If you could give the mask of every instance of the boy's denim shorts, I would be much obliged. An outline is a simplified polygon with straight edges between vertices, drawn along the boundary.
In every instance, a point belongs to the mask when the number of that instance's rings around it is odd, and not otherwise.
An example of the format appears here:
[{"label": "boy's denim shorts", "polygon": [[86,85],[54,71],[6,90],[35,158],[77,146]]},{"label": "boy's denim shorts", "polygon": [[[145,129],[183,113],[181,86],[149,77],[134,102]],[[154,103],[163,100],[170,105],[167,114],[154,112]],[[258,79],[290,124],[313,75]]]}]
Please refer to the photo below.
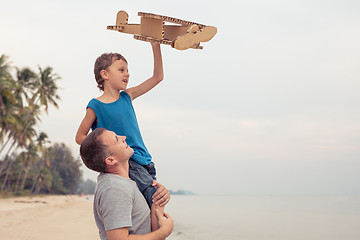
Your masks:
[{"label": "boy's denim shorts", "polygon": [[135,181],[140,191],[144,196],[150,208],[151,208],[152,202],[152,197],[155,192],[156,192],[157,188],[157,187],[152,186],[153,179],[154,180],[156,180],[156,171],[154,163],[151,163],[145,166],[141,165],[133,160],[131,158],[129,161],[129,175],[132,180]]}]

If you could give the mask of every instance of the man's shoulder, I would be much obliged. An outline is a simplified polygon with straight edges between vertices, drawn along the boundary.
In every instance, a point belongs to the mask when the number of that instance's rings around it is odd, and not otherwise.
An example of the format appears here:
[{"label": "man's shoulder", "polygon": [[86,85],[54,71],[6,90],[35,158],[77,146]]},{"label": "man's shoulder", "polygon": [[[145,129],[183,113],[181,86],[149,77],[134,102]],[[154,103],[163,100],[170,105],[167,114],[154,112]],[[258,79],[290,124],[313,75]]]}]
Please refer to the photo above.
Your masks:
[{"label": "man's shoulder", "polygon": [[97,183],[97,189],[100,191],[111,190],[118,190],[122,192],[130,193],[134,192],[132,191],[136,188],[136,184],[133,180],[115,174],[107,173],[103,173],[98,176]]},{"label": "man's shoulder", "polygon": [[94,196],[94,206],[101,207],[107,206],[115,204],[116,205],[120,204],[122,207],[124,204],[128,207],[132,206],[136,200],[138,196],[137,191],[139,191],[136,185],[137,184],[130,179],[123,178],[117,175],[111,174],[100,174],[97,183]]},{"label": "man's shoulder", "polygon": [[124,184],[129,184],[133,182],[130,178],[127,178],[116,174],[108,173],[102,173],[98,175],[97,181],[100,182],[108,181],[109,182],[120,182]]}]

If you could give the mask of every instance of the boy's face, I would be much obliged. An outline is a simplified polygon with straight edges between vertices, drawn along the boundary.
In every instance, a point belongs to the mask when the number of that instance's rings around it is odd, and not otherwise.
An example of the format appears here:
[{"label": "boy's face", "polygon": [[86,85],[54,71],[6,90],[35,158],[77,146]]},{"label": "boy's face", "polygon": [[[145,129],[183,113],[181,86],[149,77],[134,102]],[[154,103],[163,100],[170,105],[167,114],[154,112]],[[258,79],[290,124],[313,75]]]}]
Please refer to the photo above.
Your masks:
[{"label": "boy's face", "polygon": [[117,90],[125,90],[127,86],[129,79],[130,73],[129,75],[128,68],[128,64],[123,60],[115,60],[109,67],[106,71],[104,80],[107,80],[108,84],[110,84],[110,87]]},{"label": "boy's face", "polygon": [[120,161],[128,161],[128,159],[132,156],[134,152],[132,148],[128,146],[125,140],[127,138],[124,136],[119,136],[117,135],[112,131],[105,130],[100,137],[101,142],[107,146],[112,154],[110,155],[113,157],[117,160]]}]

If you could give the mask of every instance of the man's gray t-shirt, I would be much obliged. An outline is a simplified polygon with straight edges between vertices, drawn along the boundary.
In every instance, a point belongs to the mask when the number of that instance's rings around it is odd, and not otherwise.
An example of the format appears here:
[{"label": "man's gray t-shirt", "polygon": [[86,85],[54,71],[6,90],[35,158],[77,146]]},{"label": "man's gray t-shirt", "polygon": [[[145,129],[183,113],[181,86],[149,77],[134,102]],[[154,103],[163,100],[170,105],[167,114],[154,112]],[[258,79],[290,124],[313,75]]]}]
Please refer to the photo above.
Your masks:
[{"label": "man's gray t-shirt", "polygon": [[97,182],[94,199],[94,215],[96,224],[99,230],[99,235],[102,240],[107,239],[106,231],[125,227],[129,227],[129,234],[145,234],[151,232],[150,210],[143,196],[140,192],[135,182],[130,179],[122,177],[118,175],[107,173],[100,173],[97,179]]}]

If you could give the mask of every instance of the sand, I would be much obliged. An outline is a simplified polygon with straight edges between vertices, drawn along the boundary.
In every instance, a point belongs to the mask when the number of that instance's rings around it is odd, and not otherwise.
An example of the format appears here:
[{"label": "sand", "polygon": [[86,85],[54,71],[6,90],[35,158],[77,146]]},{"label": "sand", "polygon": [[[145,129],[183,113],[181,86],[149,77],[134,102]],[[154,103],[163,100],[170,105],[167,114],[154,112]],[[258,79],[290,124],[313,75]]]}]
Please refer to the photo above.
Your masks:
[{"label": "sand", "polygon": [[97,227],[93,218],[92,206],[92,202],[87,196],[46,196],[24,197],[0,199],[0,239],[31,240],[61,240],[81,239],[94,240],[99,240]]}]

